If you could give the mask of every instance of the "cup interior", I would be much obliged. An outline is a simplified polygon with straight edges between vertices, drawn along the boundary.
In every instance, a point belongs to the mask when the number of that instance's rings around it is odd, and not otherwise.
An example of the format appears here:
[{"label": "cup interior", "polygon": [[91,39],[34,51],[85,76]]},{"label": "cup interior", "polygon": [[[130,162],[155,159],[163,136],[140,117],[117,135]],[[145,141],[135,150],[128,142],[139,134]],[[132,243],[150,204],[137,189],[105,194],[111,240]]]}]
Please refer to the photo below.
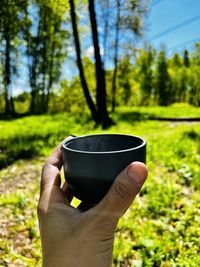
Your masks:
[{"label": "cup interior", "polygon": [[100,135],[91,135],[79,137],[77,137],[64,144],[64,145],[67,149],[75,151],[88,152],[100,153],[105,152],[115,152],[127,150],[131,149],[135,149],[144,144],[145,141],[143,139],[136,136],[127,135],[113,134],[102,134]]}]

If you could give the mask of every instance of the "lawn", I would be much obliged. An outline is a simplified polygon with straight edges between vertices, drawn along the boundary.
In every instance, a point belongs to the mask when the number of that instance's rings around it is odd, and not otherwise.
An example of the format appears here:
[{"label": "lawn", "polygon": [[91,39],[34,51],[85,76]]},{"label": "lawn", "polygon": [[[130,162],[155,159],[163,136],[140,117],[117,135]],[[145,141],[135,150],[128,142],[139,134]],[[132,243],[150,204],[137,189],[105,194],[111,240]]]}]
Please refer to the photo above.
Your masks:
[{"label": "lawn", "polygon": [[0,165],[1,169],[0,174],[0,222],[1,226],[0,235],[0,266],[41,266],[41,256],[36,209],[39,193],[39,179],[41,167],[52,148],[68,135],[72,134],[77,135],[102,132],[117,133],[127,133],[143,136],[147,141],[147,163],[149,170],[149,177],[141,193],[120,221],[116,233],[113,266],[159,266],[166,267],[171,266],[196,267],[200,261],[200,232],[199,228],[200,214],[200,123],[173,122],[148,120],[149,117],[200,117],[200,109],[181,106],[166,108],[119,108],[113,117],[117,124],[108,130],[104,131],[94,125],[89,119],[88,115],[79,114],[73,115],[67,113],[50,115],[33,116],[7,121],[0,121]]}]

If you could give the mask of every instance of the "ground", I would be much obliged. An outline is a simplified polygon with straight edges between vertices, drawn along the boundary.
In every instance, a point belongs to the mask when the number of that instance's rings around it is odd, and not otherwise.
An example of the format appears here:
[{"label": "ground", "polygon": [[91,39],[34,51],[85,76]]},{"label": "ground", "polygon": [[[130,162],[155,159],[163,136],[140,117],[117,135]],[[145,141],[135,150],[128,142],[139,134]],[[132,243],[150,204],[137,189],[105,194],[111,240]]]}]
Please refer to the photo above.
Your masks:
[{"label": "ground", "polygon": [[[105,132],[131,133],[144,137],[147,141],[147,163],[149,170],[149,176],[141,193],[136,199],[133,204],[120,221],[116,232],[115,239],[113,266],[118,267],[147,267],[197,267],[200,260],[200,232],[199,228],[200,212],[200,123],[171,122],[151,121],[144,119],[144,113],[131,113],[130,109],[117,113],[115,119],[119,123]],[[37,205],[39,197],[39,189],[41,168],[53,147],[70,132],[76,135],[101,132],[86,120],[81,121],[75,117],[67,119],[64,115],[47,116],[34,116],[30,118],[24,118],[8,122],[0,122],[1,132],[1,146],[6,149],[13,143],[12,150],[8,150],[5,158],[7,163],[9,155],[15,152],[15,157],[11,163],[0,171],[0,266],[19,267],[23,266],[34,267],[41,266],[41,253],[37,214]],[[41,149],[41,153],[31,154],[25,154],[29,159],[18,159],[25,146],[31,152],[33,146],[37,146]],[[34,143],[29,146],[30,141]]]},{"label": "ground", "polygon": [[36,216],[36,208],[39,195],[39,183],[41,170],[44,159],[40,158],[36,160],[22,160],[1,171],[0,188],[1,199],[0,212],[0,223],[1,227],[0,232],[0,266],[37,266],[37,261],[39,266],[41,255],[39,245],[39,241],[38,224]]}]

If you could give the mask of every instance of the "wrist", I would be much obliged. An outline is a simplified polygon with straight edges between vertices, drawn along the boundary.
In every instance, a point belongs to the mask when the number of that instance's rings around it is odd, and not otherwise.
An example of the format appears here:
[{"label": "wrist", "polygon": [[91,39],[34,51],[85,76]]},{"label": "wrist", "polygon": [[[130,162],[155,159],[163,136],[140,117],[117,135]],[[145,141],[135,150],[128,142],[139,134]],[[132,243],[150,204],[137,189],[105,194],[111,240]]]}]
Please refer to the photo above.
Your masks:
[{"label": "wrist", "polygon": [[42,267],[87,267],[111,267],[112,265],[112,255],[109,254],[105,255],[99,254],[101,255],[96,255],[88,257],[86,256],[83,258],[80,257],[78,251],[76,256],[72,258],[66,257],[66,255],[64,255],[61,257],[53,257],[43,258],[42,265]]}]

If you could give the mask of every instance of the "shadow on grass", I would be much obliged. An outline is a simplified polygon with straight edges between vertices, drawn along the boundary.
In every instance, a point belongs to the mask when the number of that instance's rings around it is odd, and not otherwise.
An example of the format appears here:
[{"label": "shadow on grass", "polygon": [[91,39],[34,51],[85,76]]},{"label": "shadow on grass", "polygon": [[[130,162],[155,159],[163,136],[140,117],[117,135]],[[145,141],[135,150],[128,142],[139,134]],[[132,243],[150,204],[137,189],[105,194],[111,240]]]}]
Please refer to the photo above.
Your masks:
[{"label": "shadow on grass", "polygon": [[146,120],[151,116],[153,115],[148,113],[142,112],[135,112],[137,111],[127,112],[126,111],[124,112],[122,111],[118,113],[117,118],[117,119],[121,121],[125,121],[133,123],[136,122]]},{"label": "shadow on grass", "polygon": [[20,114],[16,113],[17,114],[9,115],[4,113],[0,113],[0,120],[5,121],[10,121],[21,118],[26,117],[31,115],[31,114],[27,112],[25,113]]},{"label": "shadow on grass", "polygon": [[[16,126],[17,131],[13,133],[12,137],[6,135],[6,130],[2,136],[0,134],[0,169],[4,168],[16,161],[20,159],[30,159],[34,157],[34,156],[43,155],[47,149],[55,147],[63,138],[69,135],[73,134],[74,128],[76,131],[76,125],[87,125],[92,123],[90,116],[80,116],[80,114],[74,115],[70,118],[66,118],[63,114],[51,114],[47,115],[35,115],[29,119],[28,117],[22,122]],[[20,117],[7,120],[13,124],[15,119],[17,121]],[[56,127],[52,127],[55,121],[59,122]],[[21,131],[18,130],[21,124],[25,125],[25,127],[22,126]],[[35,125],[35,120],[39,123]],[[10,124],[6,127],[12,127]],[[31,130],[34,129],[34,131]]]},{"label": "shadow on grass", "polygon": [[183,133],[183,137],[185,137],[198,142],[199,144],[200,142],[200,134],[195,131],[193,129],[191,130],[186,131]]},{"label": "shadow on grass", "polygon": [[45,146],[46,144],[47,146],[52,135],[47,133],[48,134],[42,135],[33,135],[16,136],[12,138],[3,140],[4,139],[1,140],[0,147],[0,170],[6,167],[11,164],[17,160],[22,159],[30,159],[37,155],[41,155],[41,151]]}]

